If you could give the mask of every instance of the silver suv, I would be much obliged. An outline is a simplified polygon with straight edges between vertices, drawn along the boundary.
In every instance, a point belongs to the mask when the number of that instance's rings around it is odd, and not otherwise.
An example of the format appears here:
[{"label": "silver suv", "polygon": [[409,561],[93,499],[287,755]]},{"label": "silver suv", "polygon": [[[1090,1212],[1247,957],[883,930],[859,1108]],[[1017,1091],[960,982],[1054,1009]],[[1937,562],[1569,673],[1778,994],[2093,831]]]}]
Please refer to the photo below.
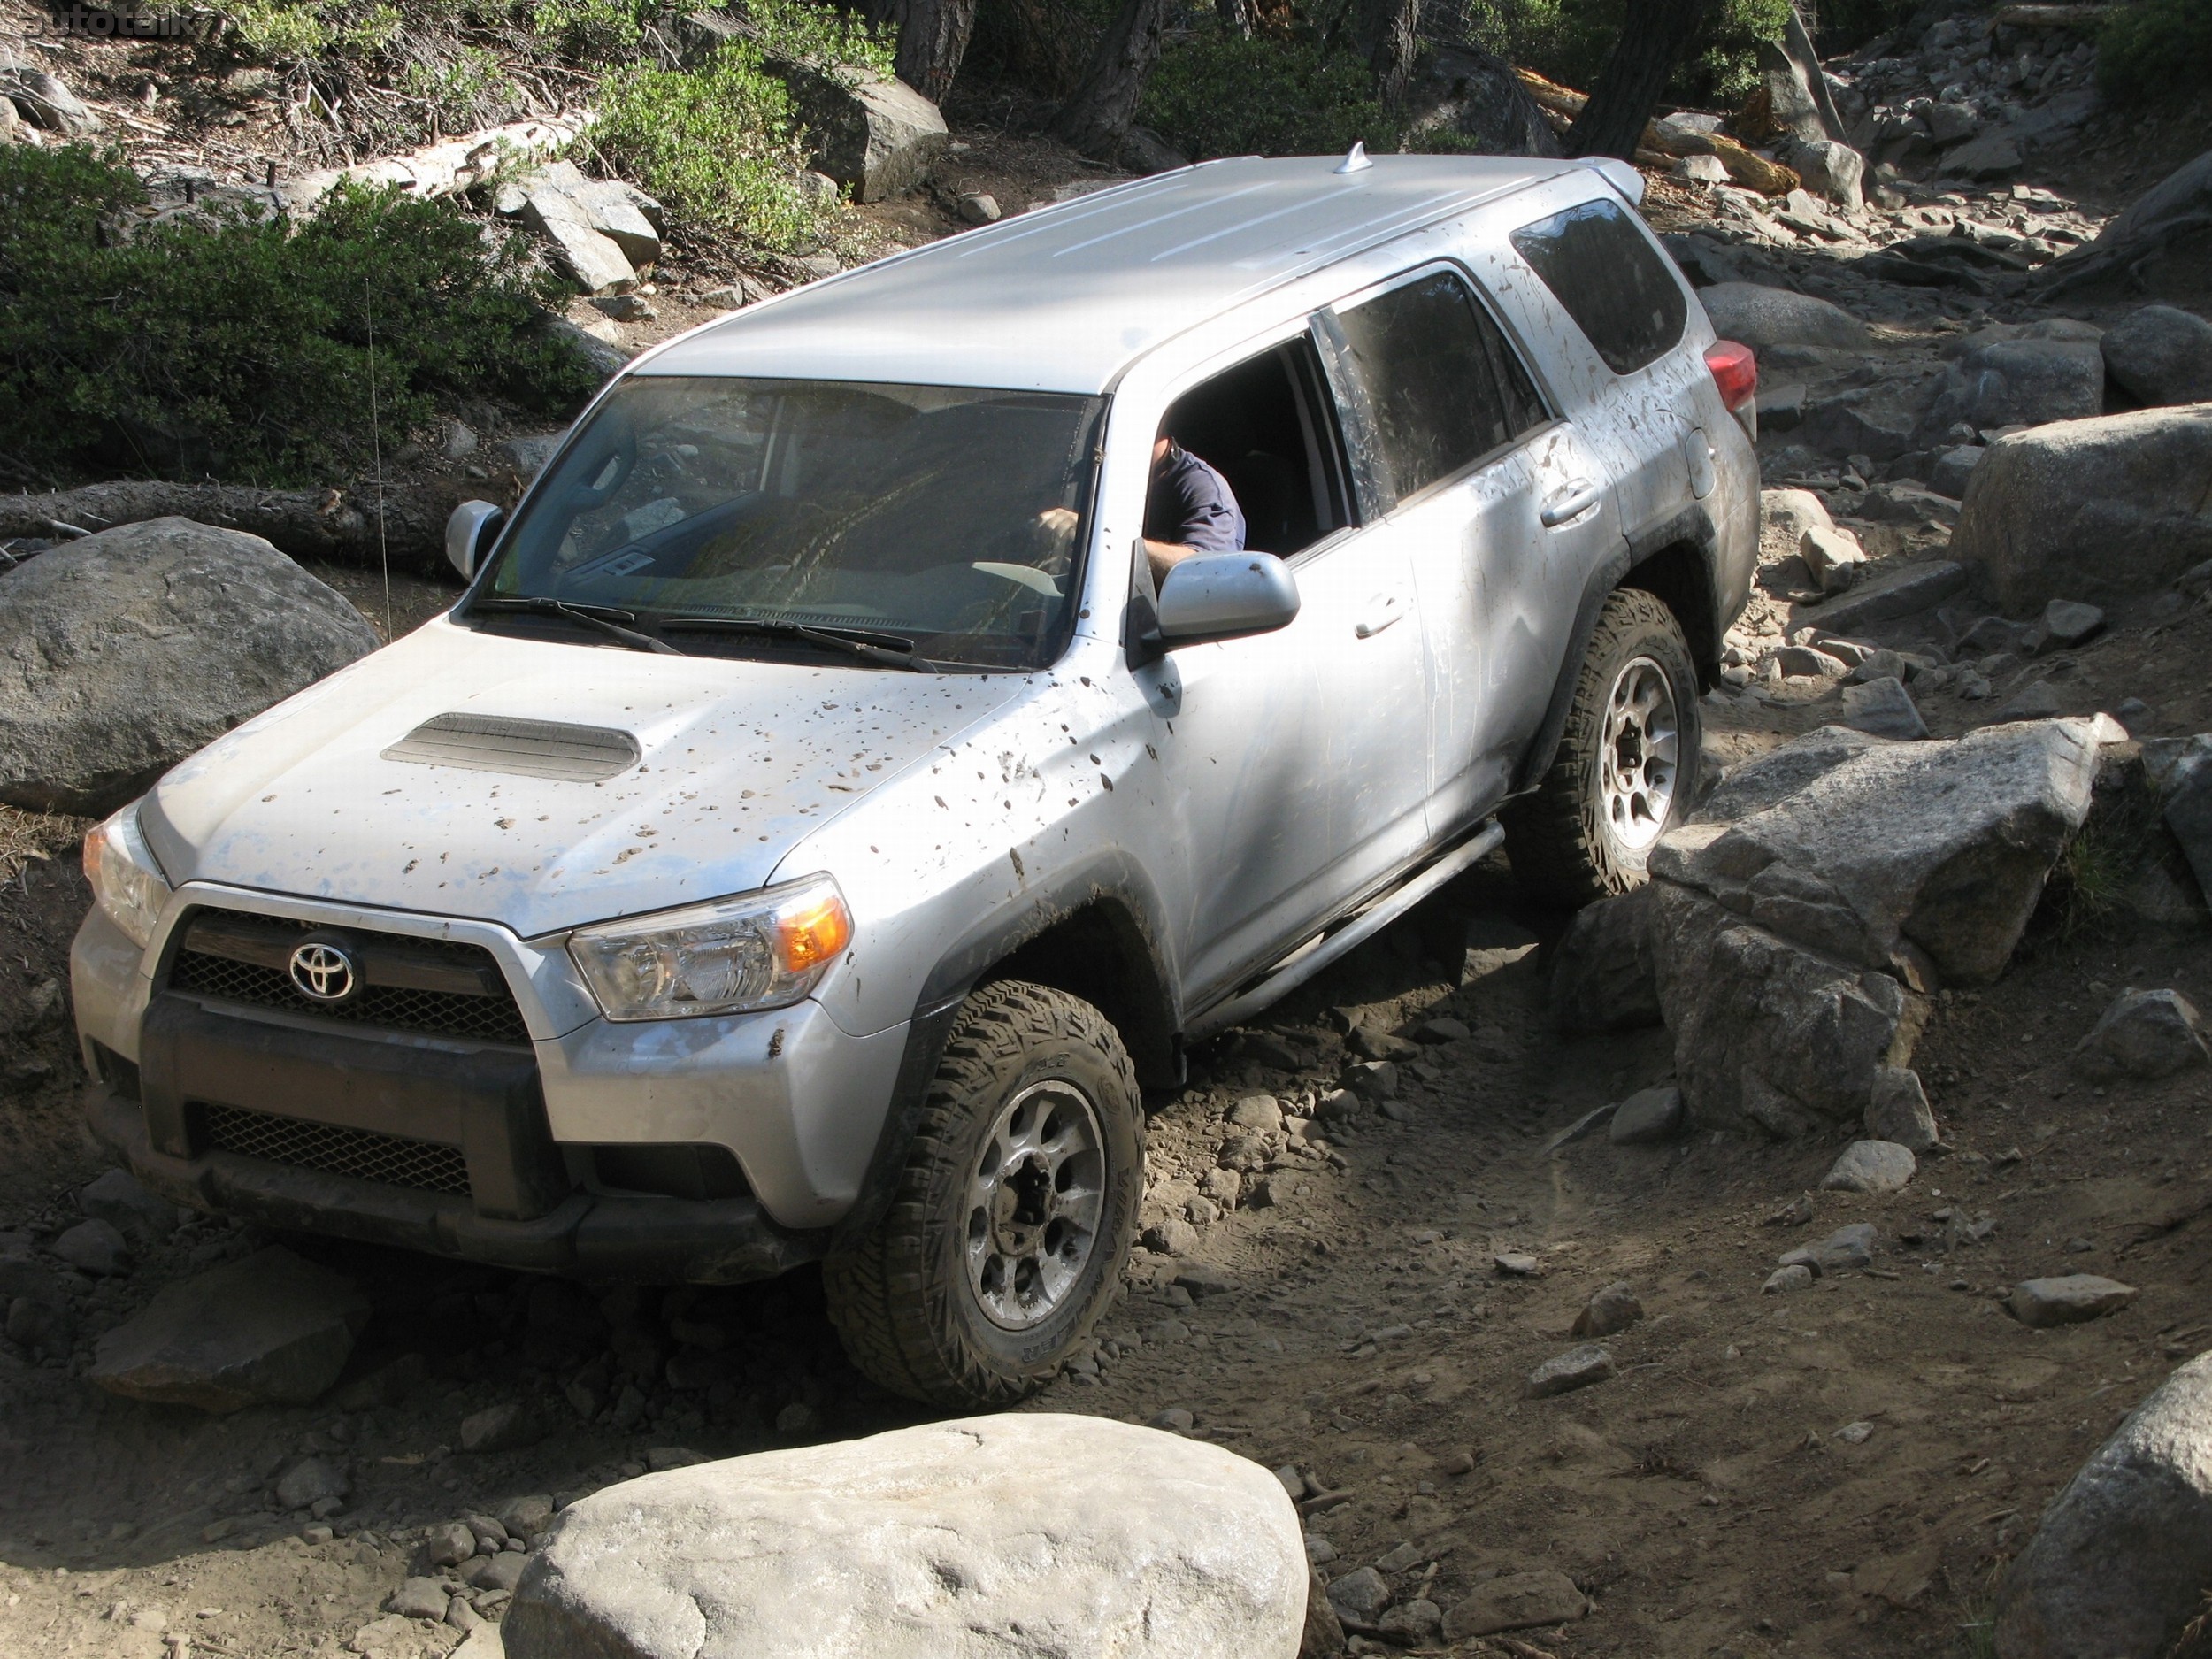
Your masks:
[{"label": "silver suv", "polygon": [[[471,503],[449,533],[469,591],[450,613],[223,737],[96,832],[86,853],[97,898],[72,958],[92,1127],[152,1188],[201,1209],[511,1267],[602,1279],[729,1284],[820,1260],[835,1321],[860,1368],[895,1391],[956,1406],[1008,1401],[1049,1372],[1101,1312],[1129,1243],[1143,1185],[1141,1087],[1176,1084],[1185,1045],[1251,1016],[1508,838],[1521,878],[1570,904],[1625,886],[1695,782],[1698,696],[1747,593],[1758,534],[1749,355],[1722,342],[1635,211],[1637,175],[1619,164],[1357,155],[1216,163],[1128,184],[914,250],[724,318],[647,354],[603,391],[511,514]],[[1243,518],[1242,548],[1146,549],[1148,503],[1162,436],[1205,462]]]}]

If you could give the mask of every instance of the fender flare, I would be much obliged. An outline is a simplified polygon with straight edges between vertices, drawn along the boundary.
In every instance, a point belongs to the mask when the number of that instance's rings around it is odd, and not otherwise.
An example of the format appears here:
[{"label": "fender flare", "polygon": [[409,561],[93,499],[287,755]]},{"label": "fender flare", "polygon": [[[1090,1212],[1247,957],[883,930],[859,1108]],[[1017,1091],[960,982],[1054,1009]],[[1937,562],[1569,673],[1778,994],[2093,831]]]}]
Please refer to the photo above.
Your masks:
[{"label": "fender flare", "polygon": [[1524,794],[1535,787],[1552,764],[1570,712],[1579,672],[1607,596],[1616,588],[1628,584],[1637,567],[1668,548],[1686,544],[1697,549],[1705,569],[1707,588],[1712,588],[1718,536],[1710,515],[1701,503],[1694,505],[1624,541],[1588,574],[1545,713],[1514,777],[1509,795]]},{"label": "fender flare", "polygon": [[1127,853],[1114,850],[1059,875],[1050,884],[1027,891],[980,920],[945,951],[926,978],[910,1023],[890,1100],[860,1188],[849,1210],[831,1227],[831,1248],[872,1228],[887,1210],[956,1014],[971,991],[1025,947],[1079,916],[1103,909],[1131,934],[1150,968],[1149,985],[1138,987],[1139,1029],[1123,1033],[1141,1077],[1180,1073],[1181,991],[1166,949],[1163,909],[1150,880]]}]

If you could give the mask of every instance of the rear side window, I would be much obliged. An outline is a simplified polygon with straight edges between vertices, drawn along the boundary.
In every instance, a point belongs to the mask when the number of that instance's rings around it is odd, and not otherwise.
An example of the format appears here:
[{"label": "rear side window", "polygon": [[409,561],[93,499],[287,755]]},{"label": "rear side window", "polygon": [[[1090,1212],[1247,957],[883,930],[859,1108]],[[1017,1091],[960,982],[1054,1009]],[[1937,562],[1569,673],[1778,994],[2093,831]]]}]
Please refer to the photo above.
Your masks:
[{"label": "rear side window", "polygon": [[1618,203],[1603,198],[1578,205],[1513,232],[1510,240],[1616,373],[1625,374],[1642,368],[1672,348],[1681,338],[1686,319],[1686,297],[1661,254]]},{"label": "rear side window", "polygon": [[1369,470],[1387,474],[1373,480],[1386,501],[1403,500],[1510,442],[1549,418],[1524,367],[1463,279],[1450,270],[1436,270],[1335,315],[1342,370],[1354,377],[1374,438]]}]

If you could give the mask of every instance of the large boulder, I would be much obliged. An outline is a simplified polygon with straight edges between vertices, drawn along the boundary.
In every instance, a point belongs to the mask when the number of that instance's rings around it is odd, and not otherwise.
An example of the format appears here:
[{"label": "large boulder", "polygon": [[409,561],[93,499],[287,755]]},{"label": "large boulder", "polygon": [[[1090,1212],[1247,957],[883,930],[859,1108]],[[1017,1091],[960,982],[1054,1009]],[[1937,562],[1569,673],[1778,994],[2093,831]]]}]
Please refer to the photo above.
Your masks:
[{"label": "large boulder", "polygon": [[2109,380],[2147,405],[2174,405],[2212,401],[2212,323],[2173,306],[2153,304],[2139,308],[2103,335],[2100,342]]},{"label": "large boulder", "polygon": [[1860,350],[1872,343],[1870,331],[1863,322],[1832,303],[1808,295],[1752,282],[1721,282],[1701,289],[1698,295],[1718,336],[1752,347],[1756,353],[1784,344]]},{"label": "large boulder", "polygon": [[350,1282],[277,1246],[163,1288],[144,1310],[100,1337],[89,1379],[111,1393],[159,1402],[193,1405],[215,1413],[256,1404],[302,1404],[316,1399],[336,1380],[372,1310]]},{"label": "large boulder", "polygon": [[1729,824],[1776,805],[1845,763],[1888,741],[1858,730],[1832,725],[1823,726],[1729,769],[1692,816],[1694,822]]},{"label": "large boulder", "polygon": [[50,550],[0,577],[0,802],[35,810],[101,815],[133,798],[176,762],[257,713],[377,648],[376,634],[348,601],[258,537],[173,518],[119,526]]},{"label": "large boulder", "polygon": [[1551,955],[1548,1002],[1549,1017],[1561,1029],[1574,1032],[1615,1031],[1659,1025],[1663,1018],[1656,989],[1651,918],[1655,891],[1649,884],[1590,905],[1580,910]]},{"label": "large boulder", "polygon": [[1091,1417],[1017,1414],[934,1423],[852,1441],[761,1454],[654,1474],[604,1489],[566,1508],[532,1556],[503,1625],[508,1659],[690,1659],[700,1653],[770,1653],[802,1659],[866,1653],[872,1659],[1047,1659],[1047,1655],[1115,1654],[1132,1659],[1292,1659],[1300,1650],[1310,1577],[1299,1519],[1279,1479],[1222,1448]]},{"label": "large boulder", "polygon": [[1878,743],[1839,763],[1776,804],[1725,826],[1699,822],[1672,830],[1654,849],[1652,873],[1699,892],[1740,918],[1857,966],[1902,972],[1908,979],[1981,984],[1995,978],[2008,963],[2058,855],[2088,813],[2098,764],[2098,730],[2090,721],[2062,719],[1993,726],[1954,741]]},{"label": "large boulder", "polygon": [[2080,338],[2031,338],[1997,339],[1969,349],[1949,365],[1923,421],[1923,430],[1933,439],[1961,422],[1979,431],[2017,426],[2032,426],[2097,416],[2103,407],[2104,361],[2098,342]]},{"label": "large boulder", "polygon": [[2001,1583],[1995,1609],[1995,1648],[2000,1659],[2162,1659],[2177,1650],[2185,1630],[2202,1611],[2205,1586],[2212,1582],[2212,1355],[2202,1355],[2179,1368],[2146,1398],[2047,1506],[2036,1533]]},{"label": "large boulder", "polygon": [[2212,503],[2204,484],[2212,475],[2212,405],[2139,411],[2054,425],[2003,437],[1989,448],[1970,479],[1951,549],[1954,557],[1979,562],[1991,595],[2012,615],[2039,610],[2053,598],[2124,595],[2162,587],[2212,555]]},{"label": "large boulder", "polygon": [[1884,1067],[1906,1065],[1925,1016],[1921,1002],[1889,974],[1853,966],[1755,926],[1713,900],[1669,881],[1655,881],[1653,918],[1658,995],[1673,1041],[1677,1076],[1693,1121],[1701,1126],[1754,1130],[1786,1140],[1862,1119]]},{"label": "large boulder", "polygon": [[[872,203],[908,192],[922,183],[950,140],[939,107],[905,82],[850,65],[804,63],[771,53],[767,65],[785,83],[813,148],[809,165],[847,187],[856,202]],[[683,24],[687,54],[697,59],[730,40],[758,41],[750,25],[737,12],[704,12],[686,16]]]}]

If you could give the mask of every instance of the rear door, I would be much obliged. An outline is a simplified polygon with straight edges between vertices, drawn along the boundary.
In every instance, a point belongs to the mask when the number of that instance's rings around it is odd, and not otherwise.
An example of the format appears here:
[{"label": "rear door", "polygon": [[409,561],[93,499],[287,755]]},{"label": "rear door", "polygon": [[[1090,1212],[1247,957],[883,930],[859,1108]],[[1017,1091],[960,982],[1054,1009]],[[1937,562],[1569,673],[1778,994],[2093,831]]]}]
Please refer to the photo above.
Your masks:
[{"label": "rear door", "polygon": [[1456,264],[1435,261],[1335,305],[1319,326],[1361,462],[1377,558],[1402,559],[1413,580],[1426,663],[1425,730],[1432,780],[1425,822],[1430,841],[1442,841],[1495,804],[1508,789],[1515,757],[1540,719],[1586,569],[1619,541],[1618,523],[1601,466],[1576,427],[1554,417],[1505,334]]}]

